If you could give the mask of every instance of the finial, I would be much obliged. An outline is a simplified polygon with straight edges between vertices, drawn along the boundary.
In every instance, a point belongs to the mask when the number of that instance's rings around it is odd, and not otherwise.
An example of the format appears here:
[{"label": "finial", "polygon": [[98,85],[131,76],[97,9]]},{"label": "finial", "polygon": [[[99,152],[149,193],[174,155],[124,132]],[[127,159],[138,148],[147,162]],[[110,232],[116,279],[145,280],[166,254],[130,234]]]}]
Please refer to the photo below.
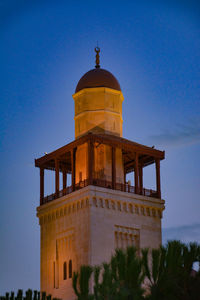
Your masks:
[{"label": "finial", "polygon": [[96,64],[95,68],[100,68],[100,63],[99,65],[100,61],[99,56],[100,49],[97,45],[97,47],[95,47],[96,57]]}]

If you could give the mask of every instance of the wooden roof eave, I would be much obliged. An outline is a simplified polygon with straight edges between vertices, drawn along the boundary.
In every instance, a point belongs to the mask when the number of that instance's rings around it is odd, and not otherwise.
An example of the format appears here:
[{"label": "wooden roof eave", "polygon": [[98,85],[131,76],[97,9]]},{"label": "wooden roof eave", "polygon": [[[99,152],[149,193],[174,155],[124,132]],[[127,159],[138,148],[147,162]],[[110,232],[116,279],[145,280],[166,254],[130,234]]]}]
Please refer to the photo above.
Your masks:
[{"label": "wooden roof eave", "polygon": [[89,133],[58,149],[35,160],[35,166],[38,167],[43,167],[51,160],[57,158],[66,153],[69,152],[78,146],[88,141],[89,140],[103,144],[119,148],[133,152],[136,152],[151,156],[155,158],[164,159],[165,155],[165,152],[148,147],[122,138],[110,135],[101,135],[93,134]]},{"label": "wooden roof eave", "polygon": [[[155,158],[152,156],[146,156],[142,157],[139,157],[139,166],[140,164],[143,168],[148,166],[154,163],[155,163]],[[134,171],[135,163],[135,159],[131,160],[130,160],[126,162],[125,162],[124,166],[126,170],[127,173]]]},{"label": "wooden roof eave", "polygon": [[78,146],[82,144],[88,140],[87,136],[84,136],[80,138],[52,152],[41,157],[37,159],[35,159],[35,167],[41,167],[45,166],[46,163],[51,160],[57,158],[65,153],[69,152]]},{"label": "wooden roof eave", "polygon": [[154,158],[164,159],[165,155],[165,152],[146,146],[136,143],[120,137],[108,135],[93,135],[95,134],[91,135],[91,139],[93,139],[93,141],[119,148],[126,150],[133,151],[131,152],[136,152],[151,156],[156,157]]}]

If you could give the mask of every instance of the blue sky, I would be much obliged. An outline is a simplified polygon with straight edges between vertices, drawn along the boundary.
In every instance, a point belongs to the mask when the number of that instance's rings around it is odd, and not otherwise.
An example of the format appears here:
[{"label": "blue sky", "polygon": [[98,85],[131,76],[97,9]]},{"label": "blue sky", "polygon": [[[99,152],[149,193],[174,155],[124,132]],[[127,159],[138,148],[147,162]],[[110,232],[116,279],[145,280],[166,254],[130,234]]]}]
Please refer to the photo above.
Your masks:
[{"label": "blue sky", "polygon": [[[123,135],[128,139],[166,151],[166,160],[161,162],[162,196],[167,201],[163,219],[164,241],[170,238],[179,238],[185,241],[199,240],[200,208],[199,194],[200,182],[199,166],[200,140],[200,6],[198,1],[76,1],[0,1],[0,157],[1,207],[0,230],[1,251],[0,260],[1,269],[0,282],[0,294],[18,288],[39,288],[39,226],[36,217],[36,207],[39,203],[39,171],[34,168],[34,159],[42,155],[66,144],[74,139],[74,111],[72,95],[79,79],[85,72],[94,67],[94,48],[98,42],[101,49],[100,62],[102,67],[112,72],[119,81],[125,99],[123,105]],[[146,188],[155,186],[155,171],[153,167],[145,169],[144,178]],[[48,175],[46,187],[46,193],[53,191],[53,178]]]}]

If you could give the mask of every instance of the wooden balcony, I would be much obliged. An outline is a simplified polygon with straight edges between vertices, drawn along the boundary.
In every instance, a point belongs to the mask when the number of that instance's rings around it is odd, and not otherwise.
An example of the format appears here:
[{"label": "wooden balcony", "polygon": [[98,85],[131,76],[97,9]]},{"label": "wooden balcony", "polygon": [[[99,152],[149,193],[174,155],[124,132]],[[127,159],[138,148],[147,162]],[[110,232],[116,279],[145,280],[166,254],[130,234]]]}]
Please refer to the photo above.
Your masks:
[{"label": "wooden balcony", "polygon": [[[129,193],[136,194],[135,189],[135,187],[128,184],[118,183],[117,182],[113,188],[113,185],[111,181],[104,180],[100,179],[95,179],[95,178],[90,181],[87,179],[83,181],[81,181],[73,186],[69,186],[61,190],[57,193],[54,193],[43,198],[41,204],[42,205],[59,198],[69,194],[73,192],[83,188],[89,185],[91,185],[105,188],[117,190],[123,192]],[[142,190],[137,193],[137,194],[150,197],[159,198],[157,192],[153,190],[149,189],[142,188]]]},{"label": "wooden balcony", "polygon": [[[124,192],[131,193],[153,197],[161,198],[160,167],[160,161],[164,159],[165,155],[164,151],[157,150],[152,147],[148,147],[123,138],[105,134],[100,135],[88,133],[87,135],[83,136],[64,146],[35,160],[35,166],[40,168],[40,205],[61,197],[86,186],[91,185],[118,190]],[[96,173],[96,161],[95,150],[101,144],[107,147],[110,146],[111,159],[109,181],[99,178]],[[156,174],[156,191],[143,188],[143,169],[151,164],[155,164]],[[87,150],[87,163],[83,166],[84,172],[89,179],[75,183],[81,179],[77,171],[77,150],[81,145],[85,145]],[[55,193],[44,198],[44,170],[50,170],[55,171]],[[117,148],[121,152],[122,162],[121,168],[124,173],[122,177],[124,177],[123,183],[118,183],[117,175],[116,152]],[[133,173],[134,186],[126,185],[126,175],[132,173]],[[67,187],[67,175],[71,173],[71,182],[72,186]],[[63,179],[62,191],[60,189],[60,173],[62,173]]]}]

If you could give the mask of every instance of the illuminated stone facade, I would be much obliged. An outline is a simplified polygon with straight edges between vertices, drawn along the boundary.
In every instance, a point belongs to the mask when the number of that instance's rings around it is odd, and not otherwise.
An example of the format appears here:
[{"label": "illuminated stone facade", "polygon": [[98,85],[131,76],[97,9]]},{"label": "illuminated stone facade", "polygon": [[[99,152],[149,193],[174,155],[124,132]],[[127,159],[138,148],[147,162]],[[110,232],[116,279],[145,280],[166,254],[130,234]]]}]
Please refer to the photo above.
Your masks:
[{"label": "illuminated stone facade", "polygon": [[[122,103],[124,99],[122,92],[109,88],[99,87],[101,88],[86,88],[74,94],[73,96],[75,104],[75,139],[89,132],[94,133],[105,133],[122,137],[122,126],[123,122],[122,117]],[[96,144],[94,148],[95,150],[94,155],[96,156],[94,170],[95,174],[95,178],[103,179],[111,181],[111,150],[109,146]],[[86,167],[87,163],[87,143],[78,147],[76,153],[76,183],[89,177],[88,176]],[[124,182],[124,173],[122,159],[122,152],[118,148],[116,154],[117,158],[116,162],[117,182]]]},{"label": "illuminated stone facade", "polygon": [[[99,145],[99,143],[95,143],[94,146],[94,156],[95,156],[94,160],[93,177],[109,181],[112,181],[112,170],[111,166],[112,162],[111,151],[110,147],[106,145]],[[88,178],[88,170],[86,166],[88,165],[88,147],[87,143],[77,147],[76,154],[76,175],[75,179],[77,183],[84,180]],[[121,149],[116,149],[116,180],[119,184],[124,182],[124,173],[122,157],[122,153]]]},{"label": "illuminated stone facade", "polygon": [[122,92],[109,88],[99,87],[101,88],[86,88],[74,94],[73,96],[75,104],[75,118],[74,116],[75,124],[75,138],[77,138],[84,134],[88,132],[114,134],[112,135],[122,136],[122,122],[123,124],[122,115],[122,108],[123,96]]},{"label": "illuminated stone facade", "polygon": [[[138,247],[158,247],[161,243],[161,224],[162,212],[164,208],[164,201],[159,199],[146,197],[99,187],[89,186],[80,190],[43,205],[38,208],[38,216],[40,221],[41,231],[41,290],[46,291],[56,297],[68,300],[75,299],[72,287],[72,280],[69,276],[69,261],[72,260],[73,270],[77,270],[83,264],[88,264],[95,265],[109,260],[116,247],[125,247],[129,245],[135,245]],[[64,275],[63,268],[65,261],[67,264],[67,278],[65,281],[63,275]]]}]

